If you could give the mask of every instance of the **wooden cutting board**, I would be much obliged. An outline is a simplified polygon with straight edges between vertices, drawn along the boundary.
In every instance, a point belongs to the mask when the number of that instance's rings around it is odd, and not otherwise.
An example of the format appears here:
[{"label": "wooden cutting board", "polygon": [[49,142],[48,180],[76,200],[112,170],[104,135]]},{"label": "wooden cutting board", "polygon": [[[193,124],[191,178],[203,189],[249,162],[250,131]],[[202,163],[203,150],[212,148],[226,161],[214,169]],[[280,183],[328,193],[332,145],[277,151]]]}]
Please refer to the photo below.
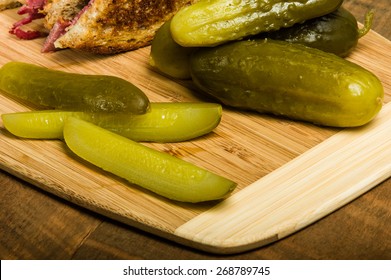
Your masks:
[{"label": "wooden cutting board", "polygon": [[[232,195],[223,201],[195,204],[173,202],[153,194],[80,160],[67,149],[63,142],[55,140],[51,141],[20,139],[6,132],[0,119],[0,168],[31,183],[40,188],[81,206],[127,224],[192,247],[215,253],[238,253],[276,241],[312,223],[334,211],[377,185],[391,175],[391,104],[386,104],[374,121],[364,127],[345,130],[326,128],[255,113],[230,110],[225,107],[221,124],[209,135],[189,142],[165,144],[149,143],[144,144],[159,150],[169,153],[236,181],[239,185]],[[144,90],[151,101],[181,102],[186,101],[208,101],[196,91],[190,82],[169,79],[153,71],[148,64],[149,48],[112,56],[98,56],[70,50],[65,50],[50,54],[43,54],[39,52],[44,39],[20,41],[8,33],[8,29],[19,17],[14,10],[0,12],[0,66],[9,61],[22,61],[60,70],[81,73],[114,75],[128,80]],[[348,58],[374,72],[381,80],[385,89],[385,103],[391,100],[391,42],[371,31],[360,42],[354,53]],[[0,94],[0,114],[35,109]]]}]

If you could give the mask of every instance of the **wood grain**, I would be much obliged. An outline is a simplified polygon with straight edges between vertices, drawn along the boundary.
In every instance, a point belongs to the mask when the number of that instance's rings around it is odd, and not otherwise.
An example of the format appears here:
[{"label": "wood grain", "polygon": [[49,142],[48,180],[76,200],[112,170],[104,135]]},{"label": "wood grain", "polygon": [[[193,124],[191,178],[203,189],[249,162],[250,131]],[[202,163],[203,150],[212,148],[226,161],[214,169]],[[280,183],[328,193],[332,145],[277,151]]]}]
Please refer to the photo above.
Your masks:
[{"label": "wood grain", "polygon": [[[212,137],[202,140],[199,145],[203,147],[209,143],[209,147],[214,150],[214,155],[221,163],[230,162],[238,161],[232,168],[243,171],[255,165],[262,165],[262,168],[251,168],[248,176],[243,173],[237,176],[242,181],[241,189],[246,188],[247,184],[252,182],[278,168],[335,133],[333,130],[321,129],[304,124],[299,124],[283,120],[277,120],[271,117],[260,117],[252,114],[248,115],[240,112],[229,112],[225,117],[226,124],[237,119],[241,121],[248,120],[249,125],[238,125],[234,134],[228,126],[224,126]],[[137,59],[132,76],[128,77],[129,72],[117,69],[113,72],[137,82],[139,77],[148,73],[148,77],[141,78],[141,83],[155,100],[169,100],[179,101],[200,98],[195,96],[193,90],[186,84],[164,79],[152,72],[148,68],[142,69],[145,65],[139,61],[146,58],[146,54],[141,53],[130,56],[133,63]],[[62,54],[56,54],[57,58],[47,57],[39,62],[48,66],[57,67],[59,57],[61,66],[72,71],[97,71],[89,60],[88,55],[67,52]],[[199,147],[197,143],[190,145],[152,145],[155,147],[182,157],[202,163],[209,154],[193,156],[197,153]],[[213,205],[204,205],[188,211],[189,216],[177,218],[173,225],[164,225],[163,231],[171,230],[179,225],[211,207]],[[248,139],[244,146],[240,141],[240,134],[248,129],[257,135],[252,139]],[[94,62],[101,66],[100,70],[105,71],[105,65],[112,64],[106,62],[106,58],[98,59],[94,57]],[[184,205],[174,205],[174,211],[182,212],[183,208],[189,209]],[[261,146],[267,149],[251,146],[253,140],[259,140]],[[118,66],[123,56],[117,56],[111,60]],[[313,137],[307,140],[300,137],[303,132]],[[224,141],[220,144],[218,140],[222,139],[232,136],[233,141]],[[262,155],[260,159],[252,154],[253,148]],[[357,52],[352,58],[360,60],[361,53]],[[387,69],[387,60],[378,67]],[[383,52],[380,48],[379,56],[388,51],[383,45]],[[79,62],[83,62],[83,68],[74,61],[75,56]],[[369,59],[361,63],[371,65],[373,61]],[[373,45],[370,49],[378,51],[377,45]],[[24,59],[35,62],[30,56]],[[281,131],[281,127],[288,130],[288,132]],[[55,150],[60,148],[61,144],[57,144]],[[159,81],[159,87],[153,82]],[[222,169],[210,166],[218,171]],[[386,75],[382,79],[389,80]],[[256,131],[262,125],[260,132]],[[362,43],[359,47],[367,46]],[[370,34],[376,38],[377,34]],[[20,48],[24,52],[28,49]],[[13,55],[7,59],[13,59]],[[139,193],[145,193],[139,189]],[[157,198],[160,204],[161,199]],[[366,53],[361,56],[366,57]],[[138,65],[143,66],[138,69]],[[159,94],[154,95],[155,91]]]},{"label": "wood grain", "polygon": [[356,129],[346,129],[325,140],[321,143],[250,185],[243,190],[227,199],[210,210],[204,212],[178,228],[175,234],[200,243],[200,247],[219,252],[234,252],[260,246],[280,239],[300,229],[330,213],[380,183],[391,175],[391,103],[384,107],[381,115],[369,125],[364,128]]}]

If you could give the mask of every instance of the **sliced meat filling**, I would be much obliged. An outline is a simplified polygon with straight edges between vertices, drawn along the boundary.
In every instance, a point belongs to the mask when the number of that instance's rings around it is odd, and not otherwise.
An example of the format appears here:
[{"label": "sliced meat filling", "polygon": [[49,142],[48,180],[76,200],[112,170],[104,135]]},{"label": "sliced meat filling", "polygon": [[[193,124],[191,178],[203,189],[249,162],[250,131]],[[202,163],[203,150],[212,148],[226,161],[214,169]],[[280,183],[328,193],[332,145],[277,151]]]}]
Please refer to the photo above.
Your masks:
[{"label": "sliced meat filling", "polygon": [[18,11],[18,15],[27,15],[27,16],[14,24],[11,28],[9,32],[15,35],[20,39],[29,40],[34,39],[38,37],[47,36],[40,31],[30,30],[26,31],[22,29],[22,26],[26,25],[37,19],[43,18],[45,15],[41,12],[46,3],[47,0],[27,0],[25,5],[22,6]]},{"label": "sliced meat filling", "polygon": [[[68,29],[75,24],[80,17],[92,4],[93,0],[88,1],[84,0],[78,0],[76,5],[67,7],[73,10],[63,10],[64,15],[66,12],[67,16],[59,16],[50,30],[50,32],[45,41],[41,50],[44,53],[56,51],[54,43],[57,39],[66,33]],[[74,17],[69,15],[73,13]]]}]

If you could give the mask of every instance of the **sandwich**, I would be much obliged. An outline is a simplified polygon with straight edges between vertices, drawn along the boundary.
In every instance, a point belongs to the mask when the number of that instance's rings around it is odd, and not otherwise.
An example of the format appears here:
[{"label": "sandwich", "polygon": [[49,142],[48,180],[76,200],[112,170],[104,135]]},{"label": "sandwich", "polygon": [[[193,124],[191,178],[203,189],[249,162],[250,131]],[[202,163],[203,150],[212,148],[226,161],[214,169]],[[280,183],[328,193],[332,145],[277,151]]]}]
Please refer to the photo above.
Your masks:
[{"label": "sandwich", "polygon": [[[198,0],[27,0],[26,4],[20,8],[19,12],[24,9],[28,15],[28,20],[14,24],[10,32],[23,39],[31,39],[46,35],[46,39],[42,48],[42,52],[51,52],[68,48],[100,54],[112,54],[134,50],[149,45],[160,26],[171,18],[181,8],[196,2]],[[21,31],[22,26],[38,18],[43,18],[43,24],[48,34],[36,31]]]}]

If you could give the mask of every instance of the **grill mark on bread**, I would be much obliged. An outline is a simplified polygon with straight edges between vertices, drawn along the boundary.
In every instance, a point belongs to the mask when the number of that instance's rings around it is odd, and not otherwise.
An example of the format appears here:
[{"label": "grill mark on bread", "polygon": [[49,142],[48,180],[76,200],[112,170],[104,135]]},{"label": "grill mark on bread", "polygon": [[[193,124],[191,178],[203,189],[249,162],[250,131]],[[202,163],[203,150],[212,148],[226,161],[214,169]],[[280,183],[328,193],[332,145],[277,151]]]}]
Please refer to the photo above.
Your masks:
[{"label": "grill mark on bread", "polygon": [[[162,24],[168,20],[182,7],[197,2],[198,0],[108,0],[91,0],[90,7],[83,12],[77,21],[67,28],[67,32],[55,41],[54,45],[58,48],[71,48],[99,54],[111,54],[133,50],[146,46],[150,44],[157,30]],[[52,8],[47,8],[48,13],[46,19],[48,27],[53,26],[54,18],[63,19],[65,14],[68,21],[71,14],[76,15],[80,10],[80,6],[73,11],[68,5],[68,11],[54,15]],[[52,5],[59,5],[63,0],[53,0]],[[76,3],[80,3],[86,0],[69,0]]]}]

